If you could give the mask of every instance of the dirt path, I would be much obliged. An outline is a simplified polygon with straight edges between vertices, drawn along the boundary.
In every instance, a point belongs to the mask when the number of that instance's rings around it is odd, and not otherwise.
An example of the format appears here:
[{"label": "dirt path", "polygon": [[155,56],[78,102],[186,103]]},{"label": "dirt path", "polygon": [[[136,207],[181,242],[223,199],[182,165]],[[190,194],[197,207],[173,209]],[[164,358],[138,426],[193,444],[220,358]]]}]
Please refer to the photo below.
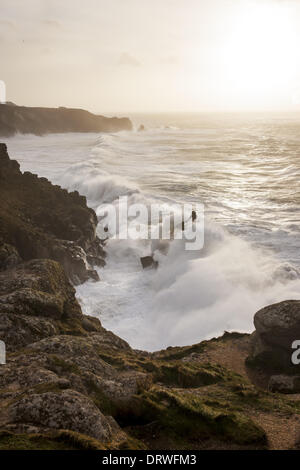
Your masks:
[{"label": "dirt path", "polygon": [[[247,371],[245,364],[245,360],[249,354],[250,346],[250,336],[244,336],[244,337],[221,341],[210,342],[204,352],[198,355],[197,360],[219,364],[251,380],[256,382],[256,387],[259,383],[263,383],[263,379],[258,376],[254,377],[252,372]],[[247,415],[257,424],[263,428],[266,432],[270,449],[276,449],[281,450],[294,448],[300,437],[300,415],[296,414],[289,416],[279,412],[264,412],[249,409]],[[300,401],[300,394],[295,394],[291,395],[283,395],[287,401]]]}]

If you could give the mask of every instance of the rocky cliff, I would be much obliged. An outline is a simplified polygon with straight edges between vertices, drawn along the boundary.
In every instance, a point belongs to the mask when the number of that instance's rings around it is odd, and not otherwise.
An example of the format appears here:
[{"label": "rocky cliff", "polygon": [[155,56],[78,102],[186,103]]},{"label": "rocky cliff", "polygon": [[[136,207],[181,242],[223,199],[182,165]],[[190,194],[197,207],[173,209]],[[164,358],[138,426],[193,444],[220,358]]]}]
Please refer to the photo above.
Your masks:
[{"label": "rocky cliff", "polygon": [[5,104],[0,104],[0,136],[7,137],[15,135],[16,133],[25,134],[43,135],[50,133],[83,132],[115,132],[123,130],[132,130],[132,122],[127,118],[108,118],[100,115],[96,115],[82,109],[56,108],[28,107]]},{"label": "rocky cliff", "polygon": [[[79,269],[72,263],[73,250],[87,253],[91,249],[91,261],[99,258],[99,243],[95,235],[96,218],[93,212],[87,208],[85,199],[76,193],[69,193],[34,175],[20,172],[18,163],[10,160],[5,147],[2,143],[0,163],[0,263],[0,339],[6,342],[7,360],[5,365],[0,365],[0,449],[235,449],[298,448],[298,418],[300,414],[300,397],[273,393],[262,385],[255,385],[257,373],[253,364],[246,366],[246,360],[253,350],[252,336],[235,333],[190,346],[170,348],[154,353],[133,350],[125,341],[103,328],[97,319],[83,315],[69,278],[79,281],[85,279],[82,262]],[[262,312],[259,323],[269,324]],[[259,367],[265,369],[264,357],[259,363]],[[287,302],[285,314],[290,310]]]},{"label": "rocky cliff", "polygon": [[28,172],[22,174],[16,161],[10,160],[5,144],[0,144],[0,269],[12,266],[20,260],[26,261],[37,258],[49,258],[60,262],[64,268],[66,273],[73,283],[77,284],[91,278],[97,279],[97,273],[91,268],[95,265],[103,265],[105,253],[96,233],[97,217],[93,210],[89,209],[86,204],[86,198],[79,195],[76,191],[71,193],[57,186],[53,186],[47,179],[38,177]]}]

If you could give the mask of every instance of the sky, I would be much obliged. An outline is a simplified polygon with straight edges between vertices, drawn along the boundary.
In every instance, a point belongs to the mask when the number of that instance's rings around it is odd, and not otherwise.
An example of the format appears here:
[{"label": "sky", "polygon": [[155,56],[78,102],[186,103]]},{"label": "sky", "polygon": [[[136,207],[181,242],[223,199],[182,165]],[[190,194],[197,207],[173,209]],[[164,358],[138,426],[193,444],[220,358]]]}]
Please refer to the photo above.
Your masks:
[{"label": "sky", "polygon": [[6,83],[7,99],[21,105],[82,107],[95,112],[111,113],[150,112],[257,111],[280,110],[300,111],[300,0],[24,0],[0,0],[0,79]]}]

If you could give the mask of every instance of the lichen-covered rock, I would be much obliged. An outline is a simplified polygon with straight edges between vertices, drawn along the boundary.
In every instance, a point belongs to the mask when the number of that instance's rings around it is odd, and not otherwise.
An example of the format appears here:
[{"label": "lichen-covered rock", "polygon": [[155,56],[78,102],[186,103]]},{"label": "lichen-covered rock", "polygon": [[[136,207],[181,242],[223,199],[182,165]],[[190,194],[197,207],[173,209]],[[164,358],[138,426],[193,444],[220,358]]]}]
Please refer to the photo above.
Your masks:
[{"label": "lichen-covered rock", "polygon": [[298,366],[293,365],[291,359],[293,351],[292,346],[293,342],[300,339],[300,301],[294,300],[289,300],[268,306],[258,311],[254,317],[255,332],[251,336],[252,351],[248,361],[248,365],[261,369],[269,376],[283,373],[292,374],[299,374]]},{"label": "lichen-covered rock", "polygon": [[7,351],[14,351],[27,345],[38,339],[57,334],[60,332],[60,325],[59,325],[51,319],[25,315],[20,315],[12,313],[0,312],[0,337],[2,341],[5,341]]},{"label": "lichen-covered rock", "polygon": [[[85,198],[52,185],[47,180],[28,173],[21,174],[18,163],[9,159],[5,146],[0,146],[0,339],[6,341],[7,361],[0,368],[0,449],[138,449],[142,448],[187,449],[259,449],[274,445],[273,440],[280,430],[280,425],[268,441],[269,424],[265,427],[264,412],[273,422],[300,414],[300,402],[279,394],[275,395],[268,390],[287,391],[298,386],[298,377],[274,377],[274,371],[268,371],[272,377],[264,390],[251,384],[244,361],[249,351],[249,335],[228,332],[222,337],[190,346],[170,348],[154,353],[132,350],[128,343],[102,327],[98,319],[83,315],[69,279],[75,284],[92,277],[96,280],[98,275],[89,265],[103,263],[103,249],[95,235],[97,219],[93,211],[87,208]],[[254,362],[259,358],[265,368],[265,357],[277,359],[287,353],[290,339],[297,331],[299,304],[287,303],[265,310],[256,317],[257,330],[251,340]]]},{"label": "lichen-covered rock", "polygon": [[14,246],[4,243],[0,243],[0,271],[3,270],[14,267],[22,261],[20,257],[18,252]]},{"label": "lichen-covered rock", "polygon": [[129,118],[123,117],[124,118],[113,117],[109,118],[101,115],[96,115],[85,110],[81,109],[74,109],[63,107],[56,108],[30,107],[20,106],[0,103],[0,135],[6,137],[15,135],[16,133],[42,135],[50,133],[81,132],[115,132],[123,130],[132,130],[132,124]]},{"label": "lichen-covered rock", "polygon": [[12,422],[19,422],[32,424],[47,428],[56,429],[68,429],[89,435],[104,442],[112,439],[113,432],[108,421],[96,406],[88,398],[77,392],[72,390],[67,390],[60,393],[55,393],[51,392],[39,394],[31,394],[30,397],[21,399],[13,405],[10,411],[10,418]]},{"label": "lichen-covered rock", "polygon": [[7,351],[19,349],[42,338],[63,333],[85,334],[89,331],[101,330],[100,321],[83,316],[79,305],[75,297],[75,290],[68,280],[60,264],[54,261],[46,260],[34,260],[19,264],[15,268],[0,272],[0,338],[6,342]]},{"label": "lichen-covered rock", "polygon": [[287,393],[299,393],[300,391],[300,376],[289,376],[281,374],[282,375],[274,375],[270,377],[268,385],[269,390],[273,392]]}]

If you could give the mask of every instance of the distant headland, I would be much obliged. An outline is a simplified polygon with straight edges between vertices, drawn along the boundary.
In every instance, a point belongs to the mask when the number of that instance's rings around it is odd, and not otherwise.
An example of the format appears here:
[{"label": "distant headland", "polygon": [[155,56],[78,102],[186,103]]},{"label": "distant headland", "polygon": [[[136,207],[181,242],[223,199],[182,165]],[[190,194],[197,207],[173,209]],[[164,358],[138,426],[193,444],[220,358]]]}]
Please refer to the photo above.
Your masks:
[{"label": "distant headland", "polygon": [[129,118],[125,117],[121,118],[114,117],[110,118],[100,115],[96,115],[86,110],[80,109],[74,109],[62,107],[56,108],[32,107],[18,106],[10,102],[5,104],[0,104],[0,136],[5,137],[9,137],[18,133],[23,134],[27,134],[42,135],[52,133],[83,132],[115,132],[123,130],[132,130],[132,124]]}]

